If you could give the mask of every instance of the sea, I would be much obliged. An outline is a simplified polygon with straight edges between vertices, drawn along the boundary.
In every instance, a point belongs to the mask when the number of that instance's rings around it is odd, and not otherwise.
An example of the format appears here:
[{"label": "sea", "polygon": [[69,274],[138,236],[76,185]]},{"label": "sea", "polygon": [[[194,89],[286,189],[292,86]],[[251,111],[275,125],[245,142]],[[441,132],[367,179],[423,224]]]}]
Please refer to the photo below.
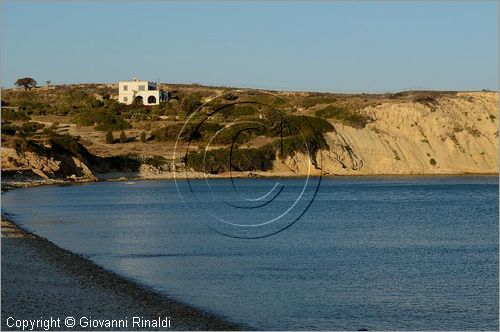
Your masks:
[{"label": "sea", "polygon": [[214,314],[246,328],[268,330],[497,330],[499,326],[499,181],[498,176],[381,176],[364,177],[201,179],[89,183],[69,186],[49,186],[18,189],[2,194],[2,212],[28,230],[49,240],[61,247],[86,257],[102,267],[175,300]]}]

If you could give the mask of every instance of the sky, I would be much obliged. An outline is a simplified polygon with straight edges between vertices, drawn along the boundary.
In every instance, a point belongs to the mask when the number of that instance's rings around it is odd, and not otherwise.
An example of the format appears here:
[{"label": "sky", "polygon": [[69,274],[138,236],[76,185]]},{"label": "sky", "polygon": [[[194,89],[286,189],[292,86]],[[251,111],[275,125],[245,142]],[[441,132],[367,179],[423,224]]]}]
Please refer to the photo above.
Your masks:
[{"label": "sky", "polygon": [[0,53],[1,83],[2,87],[12,87],[17,78],[29,76],[35,78],[40,85],[51,79],[52,84],[117,82],[135,77],[173,83],[197,83],[210,85],[285,90],[344,92],[382,92],[425,89],[442,90],[499,90],[499,1],[466,1],[420,2],[398,1],[377,2],[373,1],[268,2],[234,1],[207,2],[141,1],[35,2],[4,0],[1,6],[1,48]]}]

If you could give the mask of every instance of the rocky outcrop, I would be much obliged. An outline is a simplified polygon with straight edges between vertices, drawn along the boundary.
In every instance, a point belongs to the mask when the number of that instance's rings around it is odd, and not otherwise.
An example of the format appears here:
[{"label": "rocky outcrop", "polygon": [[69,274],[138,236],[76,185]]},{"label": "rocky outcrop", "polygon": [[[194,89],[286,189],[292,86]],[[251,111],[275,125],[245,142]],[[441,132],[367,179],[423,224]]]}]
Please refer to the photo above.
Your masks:
[{"label": "rocky outcrop", "polygon": [[39,149],[38,151],[24,151],[14,148],[2,147],[2,172],[8,177],[13,175],[28,174],[32,173],[33,177],[43,179],[68,179],[76,182],[83,181],[96,181],[97,179],[94,175],[89,165],[88,165],[76,156],[62,153],[55,153],[51,150],[46,148]]}]

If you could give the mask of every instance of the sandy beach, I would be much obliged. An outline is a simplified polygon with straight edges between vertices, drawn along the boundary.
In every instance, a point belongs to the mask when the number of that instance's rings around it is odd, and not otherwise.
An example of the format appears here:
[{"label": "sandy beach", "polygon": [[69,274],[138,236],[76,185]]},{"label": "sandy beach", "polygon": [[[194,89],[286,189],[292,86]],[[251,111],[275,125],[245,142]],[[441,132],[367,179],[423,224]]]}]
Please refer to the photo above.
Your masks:
[{"label": "sandy beach", "polygon": [[[49,241],[23,230],[11,222],[2,218],[2,239],[1,243],[2,255],[1,269],[2,303],[2,330],[21,330],[14,324],[22,324],[22,320],[45,320],[46,324],[52,317],[51,330],[227,330],[237,330],[239,327],[213,315],[204,313],[186,305],[173,301],[145,288],[124,279],[99,267],[88,260],[58,247]],[[143,317],[140,321],[151,326],[143,328],[133,325],[133,317]],[[66,317],[75,317],[75,325],[72,329],[64,325]],[[169,321],[170,327],[154,327],[153,321]],[[119,328],[108,328],[105,324],[122,322]],[[40,325],[34,330],[45,330]]]}]

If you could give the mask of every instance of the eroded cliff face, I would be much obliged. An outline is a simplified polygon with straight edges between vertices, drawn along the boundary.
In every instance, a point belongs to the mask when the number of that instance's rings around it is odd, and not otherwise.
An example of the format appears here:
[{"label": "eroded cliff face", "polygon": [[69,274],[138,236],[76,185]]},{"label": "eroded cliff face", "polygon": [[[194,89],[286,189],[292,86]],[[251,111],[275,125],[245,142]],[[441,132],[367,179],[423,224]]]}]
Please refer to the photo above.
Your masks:
[{"label": "eroded cliff face", "polygon": [[88,162],[81,157],[70,153],[60,152],[56,152],[51,149],[46,147],[28,151],[23,151],[19,149],[6,147],[2,147],[2,169],[7,178],[17,174],[21,175],[23,174],[29,177],[37,177],[44,180],[51,179],[66,179],[74,181],[95,181],[97,180]]},{"label": "eroded cliff face", "polygon": [[[419,102],[410,101],[406,102],[385,103],[363,109],[363,113],[368,115],[374,120],[362,129],[358,129],[335,123],[335,130],[326,134],[329,150],[318,152],[316,157],[317,163],[322,169],[323,174],[360,175],[393,174],[459,174],[472,173],[477,174],[498,173],[498,92],[466,92],[427,101]],[[287,172],[306,175],[309,163],[307,155],[299,154],[283,161],[275,161],[274,170],[282,175]],[[312,165],[310,174],[319,174],[320,170]]]}]

